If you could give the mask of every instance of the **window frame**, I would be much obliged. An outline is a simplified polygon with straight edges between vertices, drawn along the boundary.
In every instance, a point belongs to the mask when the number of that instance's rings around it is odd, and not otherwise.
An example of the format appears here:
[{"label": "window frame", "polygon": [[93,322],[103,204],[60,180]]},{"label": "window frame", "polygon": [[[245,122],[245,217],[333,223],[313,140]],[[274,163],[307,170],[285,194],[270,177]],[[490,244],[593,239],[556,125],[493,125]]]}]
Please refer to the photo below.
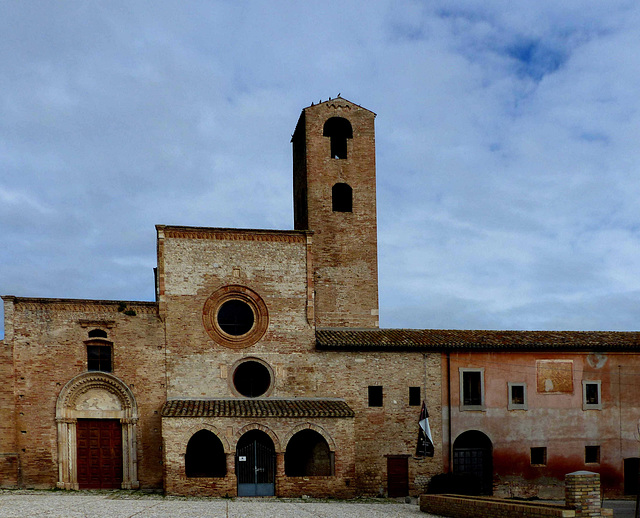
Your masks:
[{"label": "window frame", "polygon": [[[421,406],[422,399],[421,398],[421,387],[419,386],[410,386],[409,389],[409,397],[408,406]],[[416,392],[417,394],[417,403],[416,400]]]},{"label": "window frame", "polygon": [[[459,397],[460,411],[485,411],[485,400],[484,377],[484,368],[461,368],[459,370],[459,377],[460,387]],[[464,378],[466,373],[480,373],[480,404],[465,404]]]},{"label": "window frame", "polygon": [[[508,382],[508,410],[528,410],[527,384],[524,382]],[[513,403],[513,387],[523,387],[523,403]]]},{"label": "window frame", "polygon": [[[367,392],[368,397],[367,402],[368,407],[373,408],[382,408],[384,405],[384,393],[383,386],[379,385],[369,385]],[[379,388],[379,395],[376,393]],[[379,398],[379,405],[378,402],[378,396]]]},{"label": "window frame", "polygon": [[[85,342],[86,363],[87,371],[92,372],[99,372],[114,373],[114,350],[113,343],[109,341],[98,339],[92,339]],[[89,348],[108,349],[109,355],[109,371],[101,368],[91,368],[90,362],[98,361],[98,367],[102,367],[103,358],[99,358],[96,360],[91,360],[89,356]]]},{"label": "window frame", "polygon": [[[530,466],[537,466],[542,467],[547,466],[548,460],[548,454],[546,446],[542,447],[530,447]],[[534,450],[536,450],[536,454],[540,453],[543,457],[543,463],[534,463]]]},{"label": "window frame", "polygon": [[[601,380],[582,380],[582,394],[583,410],[602,410],[602,403]],[[587,385],[595,385],[597,388],[597,393],[598,403],[589,403],[587,400]]]},{"label": "window frame", "polygon": [[[601,449],[600,445],[586,445],[585,448],[585,453],[584,460],[585,464],[600,464],[601,454]],[[589,449],[594,449],[592,450],[595,454],[595,456],[597,460],[588,460],[588,453]]]}]

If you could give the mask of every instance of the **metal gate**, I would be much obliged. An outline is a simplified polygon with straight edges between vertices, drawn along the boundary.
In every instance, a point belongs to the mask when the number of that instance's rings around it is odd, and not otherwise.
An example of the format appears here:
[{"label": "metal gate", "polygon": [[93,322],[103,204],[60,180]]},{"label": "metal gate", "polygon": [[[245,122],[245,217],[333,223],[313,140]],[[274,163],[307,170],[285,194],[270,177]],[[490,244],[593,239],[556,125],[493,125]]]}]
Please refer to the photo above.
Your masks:
[{"label": "metal gate", "polygon": [[237,449],[236,456],[236,471],[238,483],[238,496],[274,496],[275,492],[275,453],[273,449],[255,440],[245,446]]},{"label": "metal gate", "polygon": [[490,450],[481,448],[454,448],[453,453],[453,471],[456,473],[471,475],[477,478],[483,495],[492,495],[492,455]]}]

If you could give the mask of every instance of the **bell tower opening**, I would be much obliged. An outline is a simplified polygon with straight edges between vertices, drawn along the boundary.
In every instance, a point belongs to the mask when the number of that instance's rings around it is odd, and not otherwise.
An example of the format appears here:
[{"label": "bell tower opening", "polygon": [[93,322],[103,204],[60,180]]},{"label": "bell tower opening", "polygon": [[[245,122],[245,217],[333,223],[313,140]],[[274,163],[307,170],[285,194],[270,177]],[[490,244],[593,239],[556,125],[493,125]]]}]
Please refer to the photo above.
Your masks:
[{"label": "bell tower opening", "polygon": [[323,130],[323,136],[330,138],[330,157],[336,159],[347,159],[347,139],[353,139],[353,132],[352,127],[349,121],[342,117],[332,117],[325,122]]}]

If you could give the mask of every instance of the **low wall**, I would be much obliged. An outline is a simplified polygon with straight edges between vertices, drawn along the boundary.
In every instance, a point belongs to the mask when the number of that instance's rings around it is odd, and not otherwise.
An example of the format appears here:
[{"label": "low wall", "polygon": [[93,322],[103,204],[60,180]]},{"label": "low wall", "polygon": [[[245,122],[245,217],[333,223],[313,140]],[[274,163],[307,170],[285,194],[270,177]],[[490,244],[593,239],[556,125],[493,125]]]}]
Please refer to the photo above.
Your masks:
[{"label": "low wall", "polygon": [[500,499],[491,497],[482,497],[455,495],[421,495],[420,500],[420,511],[448,517],[463,518],[531,518],[554,517],[597,518],[613,517],[613,510],[601,509],[601,490],[599,474],[586,471],[578,471],[565,475],[565,506],[534,502],[526,502]]},{"label": "low wall", "polygon": [[575,511],[558,505],[497,499],[489,497],[472,497],[457,495],[420,495],[420,510],[427,513],[448,517],[465,518],[516,518],[520,517],[535,518],[544,518],[561,517],[572,518],[577,516]]}]

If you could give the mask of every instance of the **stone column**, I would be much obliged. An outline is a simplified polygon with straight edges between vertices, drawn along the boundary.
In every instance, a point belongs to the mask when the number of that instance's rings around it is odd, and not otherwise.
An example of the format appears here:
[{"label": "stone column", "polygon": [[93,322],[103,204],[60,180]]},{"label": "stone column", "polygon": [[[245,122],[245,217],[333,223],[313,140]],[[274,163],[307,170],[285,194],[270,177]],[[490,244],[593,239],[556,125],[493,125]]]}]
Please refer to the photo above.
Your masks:
[{"label": "stone column", "polygon": [[58,480],[57,487],[63,489],[79,489],[77,478],[76,424],[77,420],[73,418],[57,418],[58,443]]},{"label": "stone column", "polygon": [[121,418],[122,434],[123,471],[123,481],[121,487],[124,489],[139,489],[139,482],[137,478],[137,452],[136,429],[137,418]]},{"label": "stone column", "polygon": [[577,471],[566,475],[565,480],[565,501],[567,509],[574,509],[576,518],[597,517],[602,517],[600,486],[600,475],[596,473],[587,471]]}]

